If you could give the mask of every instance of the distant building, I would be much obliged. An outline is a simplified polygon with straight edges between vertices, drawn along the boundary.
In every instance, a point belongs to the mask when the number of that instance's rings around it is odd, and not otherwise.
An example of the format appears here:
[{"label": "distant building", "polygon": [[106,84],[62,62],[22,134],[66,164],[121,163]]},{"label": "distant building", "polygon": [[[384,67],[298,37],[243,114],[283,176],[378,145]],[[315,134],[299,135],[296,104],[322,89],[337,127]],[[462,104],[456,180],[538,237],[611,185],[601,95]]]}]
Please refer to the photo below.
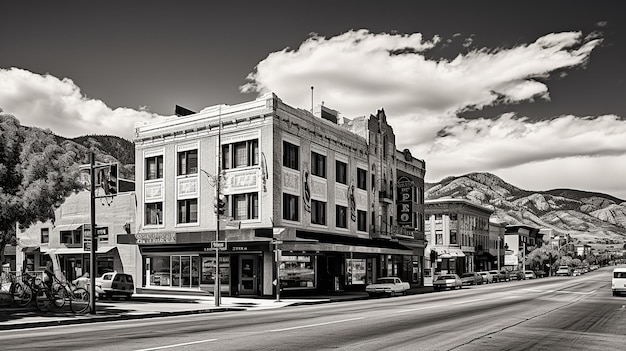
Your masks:
[{"label": "distant building", "polygon": [[490,221],[489,224],[489,258],[493,260],[489,264],[489,270],[498,269],[498,270],[502,268],[504,264],[504,235],[507,224],[505,223]]},{"label": "distant building", "polygon": [[504,242],[505,240],[505,261],[504,263],[507,268],[513,270],[523,270],[527,267],[524,263],[528,254],[536,248],[541,247],[543,243],[543,234],[539,232],[540,228],[533,227],[525,225],[507,225],[505,229]]},{"label": "distant building", "polygon": [[459,274],[490,268],[489,263],[478,257],[483,257],[485,253],[489,254],[490,241],[489,218],[494,211],[465,199],[443,198],[434,200],[426,200],[424,204],[425,210],[425,234],[428,242],[427,251],[427,264],[431,269],[431,274],[446,273],[455,273]]}]

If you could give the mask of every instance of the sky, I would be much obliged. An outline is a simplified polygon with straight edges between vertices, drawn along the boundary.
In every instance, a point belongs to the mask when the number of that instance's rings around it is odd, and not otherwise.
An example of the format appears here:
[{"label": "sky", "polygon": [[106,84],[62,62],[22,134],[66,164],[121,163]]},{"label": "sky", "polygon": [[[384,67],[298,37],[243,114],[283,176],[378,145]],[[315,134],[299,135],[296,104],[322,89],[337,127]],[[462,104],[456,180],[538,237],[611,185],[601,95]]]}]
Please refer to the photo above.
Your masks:
[{"label": "sky", "polygon": [[206,1],[77,1],[47,2],[24,0],[0,2],[0,109],[17,117],[23,125],[49,129],[58,135],[70,138],[90,134],[111,134],[132,140],[135,122],[158,120],[173,115],[176,104],[195,111],[218,104],[233,105],[252,100],[267,92],[275,92],[285,103],[303,110],[322,103],[348,118],[369,115],[383,107],[395,133],[398,150],[409,148],[414,156],[426,161],[426,182],[474,172],[489,172],[522,189],[538,191],[561,188],[599,192],[626,199],[626,64],[626,26],[619,1],[552,0],[548,1],[314,1],[229,1],[217,3]]}]

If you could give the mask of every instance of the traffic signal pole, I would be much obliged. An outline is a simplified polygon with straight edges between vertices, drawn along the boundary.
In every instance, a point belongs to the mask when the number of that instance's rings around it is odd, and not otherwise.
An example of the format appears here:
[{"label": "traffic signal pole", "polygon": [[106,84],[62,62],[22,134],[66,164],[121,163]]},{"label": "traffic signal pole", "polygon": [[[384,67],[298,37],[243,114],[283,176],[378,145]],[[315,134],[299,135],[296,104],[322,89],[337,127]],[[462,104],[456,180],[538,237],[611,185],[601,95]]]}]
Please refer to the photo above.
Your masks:
[{"label": "traffic signal pole", "polygon": [[95,156],[94,152],[91,152],[90,157],[90,228],[91,235],[90,260],[90,314],[96,315],[96,299],[95,292],[96,260],[95,243],[97,239],[95,232],[95,201],[96,197],[95,192]]},{"label": "traffic signal pole", "polygon": [[[218,130],[217,153],[217,168],[216,191],[216,207],[215,211],[216,215],[216,233],[215,242],[219,241],[220,221],[220,212],[222,203],[220,198],[221,192],[221,147],[221,131],[222,127],[221,118],[221,108],[220,106],[218,117]],[[215,306],[219,308],[221,300],[220,281],[221,280],[219,268],[219,248],[215,247],[215,277],[214,292]]]}]

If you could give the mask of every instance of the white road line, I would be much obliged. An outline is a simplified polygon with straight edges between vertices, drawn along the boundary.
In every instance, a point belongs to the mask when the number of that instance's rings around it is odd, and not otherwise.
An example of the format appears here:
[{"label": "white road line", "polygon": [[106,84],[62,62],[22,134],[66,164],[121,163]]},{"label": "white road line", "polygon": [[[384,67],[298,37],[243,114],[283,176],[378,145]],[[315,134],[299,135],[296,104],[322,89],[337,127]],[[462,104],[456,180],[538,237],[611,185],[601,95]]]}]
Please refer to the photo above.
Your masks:
[{"label": "white road line", "polygon": [[286,328],[270,330],[270,332],[276,332],[292,330],[298,329],[307,328],[325,325],[340,323],[358,320],[364,319],[364,317],[356,317],[358,318],[353,318],[347,319],[328,322],[314,324],[299,326]]},{"label": "white road line", "polygon": [[157,350],[171,348],[196,344],[211,342],[219,340],[217,339],[207,339],[205,340],[201,340],[184,343],[175,344],[156,347],[144,349],[136,350],[137,351],[144,351]]}]

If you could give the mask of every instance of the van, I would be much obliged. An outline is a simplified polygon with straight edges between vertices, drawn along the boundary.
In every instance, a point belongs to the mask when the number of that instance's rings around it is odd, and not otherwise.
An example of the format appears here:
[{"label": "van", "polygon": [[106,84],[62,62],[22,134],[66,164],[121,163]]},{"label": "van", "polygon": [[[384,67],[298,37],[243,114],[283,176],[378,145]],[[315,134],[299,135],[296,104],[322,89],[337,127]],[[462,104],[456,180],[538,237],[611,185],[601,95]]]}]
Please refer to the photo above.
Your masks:
[{"label": "van", "polygon": [[626,268],[615,268],[613,271],[612,284],[612,288],[613,296],[615,296],[624,292],[626,292]]}]

